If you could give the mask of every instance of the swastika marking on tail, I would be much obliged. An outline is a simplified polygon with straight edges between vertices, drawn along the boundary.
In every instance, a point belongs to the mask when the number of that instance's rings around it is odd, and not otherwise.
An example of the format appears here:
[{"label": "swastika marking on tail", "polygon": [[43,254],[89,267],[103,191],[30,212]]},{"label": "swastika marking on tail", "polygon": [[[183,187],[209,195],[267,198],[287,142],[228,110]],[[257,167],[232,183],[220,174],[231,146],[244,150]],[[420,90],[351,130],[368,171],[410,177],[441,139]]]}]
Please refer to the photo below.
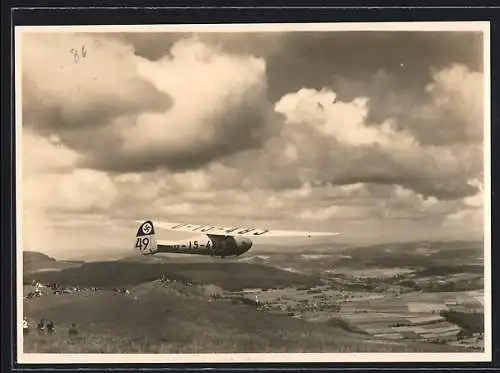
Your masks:
[{"label": "swastika marking on tail", "polygon": [[152,229],[152,225],[149,223],[145,223],[143,226],[142,230],[144,234],[148,234],[151,233]]}]

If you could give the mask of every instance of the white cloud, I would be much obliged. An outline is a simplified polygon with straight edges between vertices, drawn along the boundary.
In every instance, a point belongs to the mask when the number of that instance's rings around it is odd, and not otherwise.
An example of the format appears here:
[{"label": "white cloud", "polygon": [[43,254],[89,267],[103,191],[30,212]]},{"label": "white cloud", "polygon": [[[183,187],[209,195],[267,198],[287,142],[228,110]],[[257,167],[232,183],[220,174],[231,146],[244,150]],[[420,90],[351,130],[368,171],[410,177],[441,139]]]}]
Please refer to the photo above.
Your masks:
[{"label": "white cloud", "polygon": [[454,114],[455,122],[444,122],[443,125],[448,125],[450,133],[461,129],[468,140],[481,140],[483,133],[483,95],[484,89],[483,74],[478,72],[473,72],[463,65],[454,64],[448,68],[435,72],[433,82],[426,86],[426,90],[430,95],[436,108],[445,113],[450,112]]},{"label": "white cloud", "polygon": [[367,122],[368,106],[369,98],[359,97],[350,102],[337,101],[336,94],[330,90],[324,89],[320,91],[303,88],[297,92],[286,95],[275,105],[275,110],[285,116],[286,122],[312,126],[325,135],[333,138],[342,144],[350,146],[378,145],[385,146],[409,146],[414,141],[409,134],[394,131],[390,123],[386,122],[379,126],[369,126]]},{"label": "white cloud", "polygon": [[251,56],[242,56],[229,54],[195,39],[186,39],[178,42],[172,47],[170,55],[158,61],[145,61],[139,65],[141,75],[173,99],[173,106],[161,113],[152,113],[139,115],[121,128],[122,144],[119,148],[119,156],[123,157],[122,163],[132,159],[128,166],[145,167],[152,162],[152,167],[165,166],[176,169],[203,165],[214,159],[259,145],[265,138],[271,125],[272,108],[267,100],[267,82],[265,61]]},{"label": "white cloud", "polygon": [[[349,102],[340,102],[331,90],[302,89],[295,93],[289,93],[276,103],[275,110],[283,115],[286,121],[280,141],[267,143],[262,163],[267,170],[270,163],[280,167],[280,176],[290,184],[309,182],[350,184],[360,182],[377,182],[391,184],[399,184],[426,196],[450,199],[470,194],[475,188],[466,182],[468,178],[475,177],[481,172],[481,148],[476,145],[470,146],[450,145],[422,145],[406,130],[401,129],[397,120],[390,118],[381,123],[370,123],[367,118],[368,108],[371,102],[361,97]],[[273,180],[276,176],[272,175],[265,180]]]},{"label": "white cloud", "polygon": [[453,64],[440,70],[434,71],[432,81],[426,84],[423,101],[419,100],[411,105],[407,105],[407,110],[400,115],[400,125],[415,135],[422,144],[443,145],[460,144],[464,145],[482,142],[484,121],[483,111],[484,105],[484,77],[482,73],[469,70],[465,65]]}]

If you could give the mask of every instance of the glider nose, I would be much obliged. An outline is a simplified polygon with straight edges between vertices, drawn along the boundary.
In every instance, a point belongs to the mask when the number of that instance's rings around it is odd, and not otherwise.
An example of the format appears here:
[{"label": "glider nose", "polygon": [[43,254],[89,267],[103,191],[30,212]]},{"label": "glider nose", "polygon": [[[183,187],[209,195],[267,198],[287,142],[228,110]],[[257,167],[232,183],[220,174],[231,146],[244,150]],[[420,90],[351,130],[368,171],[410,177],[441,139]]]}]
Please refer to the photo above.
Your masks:
[{"label": "glider nose", "polygon": [[252,242],[250,239],[246,238],[241,238],[240,245],[242,252],[243,253],[248,251],[252,246]]}]

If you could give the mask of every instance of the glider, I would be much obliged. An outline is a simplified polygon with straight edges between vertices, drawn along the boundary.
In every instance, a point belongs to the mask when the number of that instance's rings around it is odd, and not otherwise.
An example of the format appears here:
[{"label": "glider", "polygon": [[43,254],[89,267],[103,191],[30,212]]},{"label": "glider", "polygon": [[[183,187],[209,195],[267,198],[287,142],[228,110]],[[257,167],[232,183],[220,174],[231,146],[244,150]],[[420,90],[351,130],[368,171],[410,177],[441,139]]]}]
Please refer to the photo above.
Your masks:
[{"label": "glider", "polygon": [[[138,228],[136,235],[135,247],[139,255],[153,255],[159,253],[172,253],[217,256],[222,258],[232,256],[239,256],[248,251],[253,245],[251,238],[260,237],[298,237],[306,238],[322,236],[322,237],[338,235],[340,233],[324,232],[316,232],[285,230],[272,230],[240,226],[228,227],[223,227],[211,225],[203,225],[168,222],[160,222],[156,223],[156,227],[150,219],[146,221],[136,221],[142,224]],[[197,236],[189,239],[174,241],[157,241],[155,227],[173,231],[189,233],[193,233]]]}]

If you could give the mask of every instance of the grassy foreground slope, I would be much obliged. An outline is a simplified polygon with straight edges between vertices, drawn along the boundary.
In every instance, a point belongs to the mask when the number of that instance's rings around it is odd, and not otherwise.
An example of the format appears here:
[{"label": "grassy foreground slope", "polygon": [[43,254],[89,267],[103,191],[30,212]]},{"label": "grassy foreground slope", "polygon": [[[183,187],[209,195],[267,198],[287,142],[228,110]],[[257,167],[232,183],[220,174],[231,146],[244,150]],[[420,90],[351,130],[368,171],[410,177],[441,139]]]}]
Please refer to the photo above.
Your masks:
[{"label": "grassy foreground slope", "polygon": [[[310,323],[289,317],[260,312],[249,306],[231,304],[224,301],[209,301],[205,298],[175,294],[156,283],[146,283],[131,289],[130,295],[117,295],[110,291],[78,293],[65,296],[50,295],[25,302],[25,309],[30,319],[35,321],[43,318],[56,321],[57,331],[54,336],[40,335],[34,331],[24,338],[24,352],[82,353],[171,353],[278,352],[395,352],[454,351],[446,346],[398,343],[372,340],[365,336],[347,331],[337,326]],[[78,337],[69,338],[68,329],[71,323],[76,323],[79,333]]]}]

